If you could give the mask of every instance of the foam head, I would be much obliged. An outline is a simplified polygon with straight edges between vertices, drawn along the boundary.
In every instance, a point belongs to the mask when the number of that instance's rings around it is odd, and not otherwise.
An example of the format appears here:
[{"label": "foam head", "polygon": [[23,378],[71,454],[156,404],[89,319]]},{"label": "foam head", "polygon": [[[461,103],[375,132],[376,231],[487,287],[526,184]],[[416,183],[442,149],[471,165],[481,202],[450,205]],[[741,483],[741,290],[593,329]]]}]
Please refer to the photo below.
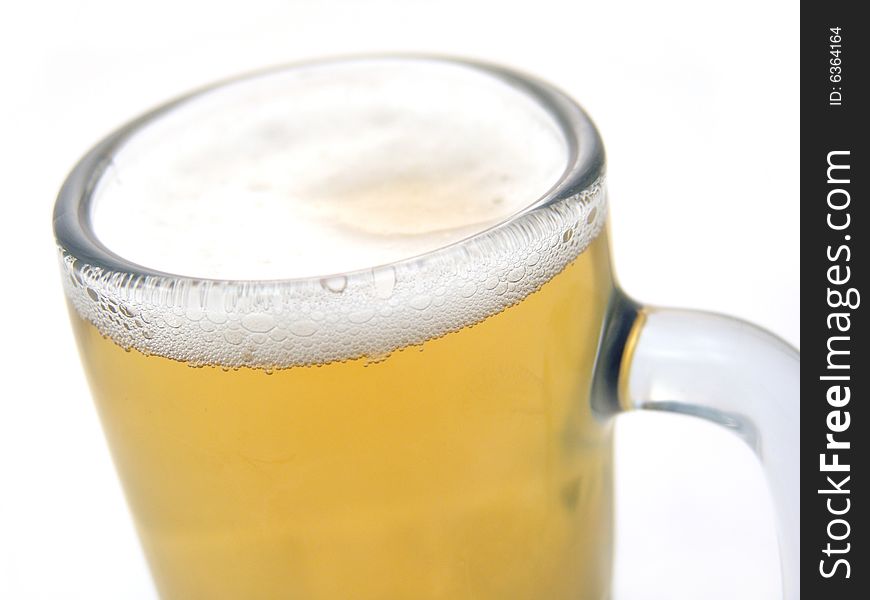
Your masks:
[{"label": "foam head", "polygon": [[465,66],[431,60],[410,70],[402,61],[376,60],[313,65],[230,85],[193,99],[148,124],[125,142],[113,158],[113,166],[101,180],[94,195],[92,219],[97,236],[109,249],[133,262],[168,273],[216,279],[281,279],[327,275],[367,268],[415,256],[458,241],[505,220],[540,198],[557,180],[566,167],[566,143],[556,121],[534,98],[499,78]]},{"label": "foam head", "polygon": [[55,229],[63,258],[65,291],[77,312],[120,345],[184,361],[225,366],[286,367],[383,354],[474,324],[522,300],[571,262],[603,228],[605,212],[600,144],[594,128],[578,107],[556,91],[515,74],[459,62],[431,59],[378,58],[310,64],[235,80],[192,95],[117,132],[84,158],[65,184],[55,210]]}]

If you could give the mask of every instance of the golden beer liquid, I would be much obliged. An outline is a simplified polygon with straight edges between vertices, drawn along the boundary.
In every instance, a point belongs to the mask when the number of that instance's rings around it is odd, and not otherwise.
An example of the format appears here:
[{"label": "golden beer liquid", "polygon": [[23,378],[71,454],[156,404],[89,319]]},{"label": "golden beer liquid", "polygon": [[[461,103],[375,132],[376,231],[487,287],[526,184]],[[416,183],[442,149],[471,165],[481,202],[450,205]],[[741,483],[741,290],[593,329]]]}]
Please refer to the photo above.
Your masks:
[{"label": "golden beer liquid", "polygon": [[606,237],[603,232],[570,266],[520,303],[458,332],[395,352],[379,363],[364,359],[274,370],[194,368],[177,361],[121,348],[76,314],[75,331],[102,421],[161,598],[173,599],[427,600],[432,599],[523,600],[602,599],[608,596],[611,556],[612,464],[610,424],[596,420],[590,410],[589,389],[599,334],[612,285]]}]

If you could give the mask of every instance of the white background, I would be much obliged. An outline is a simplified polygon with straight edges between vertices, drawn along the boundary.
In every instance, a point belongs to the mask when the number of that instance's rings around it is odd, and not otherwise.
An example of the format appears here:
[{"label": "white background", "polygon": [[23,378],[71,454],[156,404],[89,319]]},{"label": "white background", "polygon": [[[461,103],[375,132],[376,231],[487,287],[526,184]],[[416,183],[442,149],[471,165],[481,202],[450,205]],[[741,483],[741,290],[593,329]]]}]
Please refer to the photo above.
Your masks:
[{"label": "white background", "polygon": [[[798,8],[795,2],[735,0],[731,2],[536,0],[532,2],[417,1],[137,2],[84,1],[9,3],[0,20],[0,168],[2,387],[0,398],[0,598],[143,599],[155,598],[76,357],[57,275],[50,226],[52,201],[68,169],[91,144],[132,116],[191,87],[253,68],[312,57],[361,51],[430,51],[493,60],[542,76],[576,96],[598,122],[608,150],[613,242],[618,274],[628,293],[652,303],[712,309],[754,321],[799,344],[798,87]],[[751,453],[728,434],[687,418],[631,414],[620,418],[618,437],[618,547],[615,600],[771,599],[778,596],[777,554],[770,502]]]}]

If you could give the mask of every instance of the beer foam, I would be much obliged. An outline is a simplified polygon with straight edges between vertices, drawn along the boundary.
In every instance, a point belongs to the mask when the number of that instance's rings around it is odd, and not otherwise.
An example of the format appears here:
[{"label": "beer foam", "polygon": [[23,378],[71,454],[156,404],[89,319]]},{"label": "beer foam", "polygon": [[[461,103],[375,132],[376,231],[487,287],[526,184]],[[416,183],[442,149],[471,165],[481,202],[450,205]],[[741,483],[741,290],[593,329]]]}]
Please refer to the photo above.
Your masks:
[{"label": "beer foam", "polygon": [[566,167],[567,147],[556,121],[533,97],[482,71],[434,61],[410,71],[400,62],[373,61],[362,67],[359,63],[316,65],[226,87],[196,98],[150,123],[115,151],[110,172],[99,181],[93,194],[92,226],[98,238],[116,254],[150,269],[197,278],[263,280],[308,277],[359,270],[415,256],[454,243],[501,222],[540,198],[558,179]]},{"label": "beer foam", "polygon": [[556,183],[566,166],[567,146],[556,121],[532,96],[481,70],[435,61],[410,72],[389,61],[374,61],[363,69],[356,63],[319,65],[235,82],[190,99],[137,129],[116,151],[92,192],[91,218],[97,239],[115,254],[147,268],[142,274],[118,272],[82,261],[61,248],[66,293],[77,312],[121,346],[198,365],[269,368],[319,364],[362,357],[376,358],[481,321],[523,299],[568,265],[603,228],[606,204],[601,180],[569,198],[535,209],[528,209]]}]

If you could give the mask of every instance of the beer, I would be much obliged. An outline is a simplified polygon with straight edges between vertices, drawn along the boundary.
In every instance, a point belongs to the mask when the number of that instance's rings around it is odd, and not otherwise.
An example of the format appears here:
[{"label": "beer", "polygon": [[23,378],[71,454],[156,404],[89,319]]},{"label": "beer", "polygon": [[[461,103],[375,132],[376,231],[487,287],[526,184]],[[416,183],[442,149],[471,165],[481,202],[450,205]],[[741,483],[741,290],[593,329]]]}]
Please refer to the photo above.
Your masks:
[{"label": "beer", "polygon": [[604,598],[609,582],[611,530],[611,431],[590,414],[588,391],[608,281],[605,239],[601,236],[572,264],[518,304],[473,325],[372,363],[366,358],[307,367],[226,370],[210,364],[196,369],[171,359],[123,349],[76,316],[77,337],[99,411],[158,588],[164,598],[455,599]]},{"label": "beer", "polygon": [[[94,234],[113,252],[156,271],[116,271],[86,262],[62,248],[64,279],[77,341],[108,441],[159,593],[169,599],[427,600],[432,599],[604,599],[610,590],[612,461],[610,423],[594,417],[589,396],[599,336],[613,285],[604,226],[604,191],[599,182],[558,203],[529,210],[529,203],[552,186],[564,168],[565,143],[544,108],[505,84],[473,83],[461,72],[447,96],[432,89],[430,72],[389,91],[388,98],[422,88],[410,110],[385,116],[373,98],[331,93],[329,69],[285,82],[316,136],[274,126],[287,92],[259,94],[260,110],[227,120],[225,112],[250,100],[229,95],[228,104],[168,113],[117,148],[113,164],[95,186]],[[318,121],[320,114],[342,115],[340,139],[331,120]],[[473,101],[493,109],[462,118]]]}]

